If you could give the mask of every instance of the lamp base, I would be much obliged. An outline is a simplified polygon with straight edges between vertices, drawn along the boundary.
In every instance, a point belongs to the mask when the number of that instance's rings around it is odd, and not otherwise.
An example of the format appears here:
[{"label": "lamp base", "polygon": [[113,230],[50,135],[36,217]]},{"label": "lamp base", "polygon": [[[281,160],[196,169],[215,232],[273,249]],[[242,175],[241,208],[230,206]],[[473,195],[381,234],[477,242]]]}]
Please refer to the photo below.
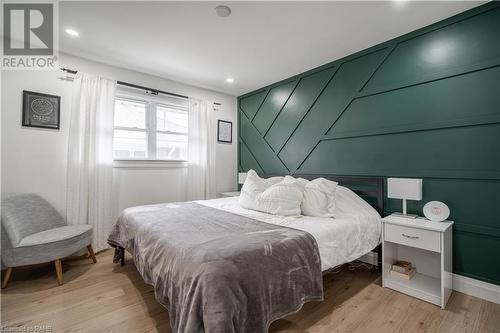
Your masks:
[{"label": "lamp base", "polygon": [[411,219],[415,219],[419,216],[415,214],[405,214],[400,212],[396,212],[391,214],[393,215],[393,216],[405,218]]}]

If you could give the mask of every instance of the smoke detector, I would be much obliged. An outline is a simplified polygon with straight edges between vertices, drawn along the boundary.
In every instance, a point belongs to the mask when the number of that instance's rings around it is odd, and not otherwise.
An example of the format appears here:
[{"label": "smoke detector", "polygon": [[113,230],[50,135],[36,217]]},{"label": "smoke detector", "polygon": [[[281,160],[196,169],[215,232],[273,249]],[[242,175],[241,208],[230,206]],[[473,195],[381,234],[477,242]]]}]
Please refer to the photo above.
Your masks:
[{"label": "smoke detector", "polygon": [[215,10],[216,12],[219,17],[228,17],[231,13],[231,9],[227,6],[224,5],[220,5],[215,8]]}]

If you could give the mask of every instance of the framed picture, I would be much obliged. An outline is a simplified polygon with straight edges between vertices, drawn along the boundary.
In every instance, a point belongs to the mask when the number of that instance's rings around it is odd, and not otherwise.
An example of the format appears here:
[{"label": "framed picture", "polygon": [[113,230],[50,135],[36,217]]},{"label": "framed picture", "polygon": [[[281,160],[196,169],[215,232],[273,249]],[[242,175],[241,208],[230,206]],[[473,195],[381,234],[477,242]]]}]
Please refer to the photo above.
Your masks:
[{"label": "framed picture", "polygon": [[58,96],[28,91],[23,91],[23,101],[22,122],[22,126],[53,129],[60,129],[60,96]]},{"label": "framed picture", "polygon": [[232,122],[222,120],[218,120],[217,139],[218,142],[225,143],[232,143]]}]

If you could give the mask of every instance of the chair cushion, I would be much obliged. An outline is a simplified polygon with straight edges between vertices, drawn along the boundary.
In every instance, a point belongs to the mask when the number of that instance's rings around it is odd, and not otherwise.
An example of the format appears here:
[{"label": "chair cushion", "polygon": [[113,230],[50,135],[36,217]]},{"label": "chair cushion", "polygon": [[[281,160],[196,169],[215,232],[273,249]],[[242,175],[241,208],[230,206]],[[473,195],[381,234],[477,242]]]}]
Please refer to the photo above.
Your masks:
[{"label": "chair cushion", "polygon": [[20,243],[14,247],[6,246],[7,241],[2,233],[2,262],[9,267],[14,267],[42,263],[64,258],[73,254],[91,244],[92,227],[88,225],[76,225],[74,226],[65,226],[33,234],[22,239]]},{"label": "chair cushion", "polygon": [[52,229],[36,233],[28,236],[22,239],[19,244],[14,247],[24,247],[45,244],[67,240],[74,238],[76,239],[80,237],[92,229],[91,225],[74,225],[70,226],[65,226]]},{"label": "chair cushion", "polygon": [[32,234],[66,225],[63,218],[51,204],[41,197],[35,194],[22,194],[3,197],[1,204],[1,221],[10,241],[13,246],[17,246],[22,239]]}]

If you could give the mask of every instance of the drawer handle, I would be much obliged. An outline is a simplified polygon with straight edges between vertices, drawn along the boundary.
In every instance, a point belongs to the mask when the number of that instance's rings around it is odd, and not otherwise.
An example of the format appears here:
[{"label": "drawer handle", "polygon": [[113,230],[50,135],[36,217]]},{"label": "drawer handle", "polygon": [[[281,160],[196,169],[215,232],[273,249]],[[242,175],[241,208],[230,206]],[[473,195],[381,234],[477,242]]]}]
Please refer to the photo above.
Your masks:
[{"label": "drawer handle", "polygon": [[419,239],[419,236],[412,236],[402,233],[402,236],[406,238],[413,239]]}]

